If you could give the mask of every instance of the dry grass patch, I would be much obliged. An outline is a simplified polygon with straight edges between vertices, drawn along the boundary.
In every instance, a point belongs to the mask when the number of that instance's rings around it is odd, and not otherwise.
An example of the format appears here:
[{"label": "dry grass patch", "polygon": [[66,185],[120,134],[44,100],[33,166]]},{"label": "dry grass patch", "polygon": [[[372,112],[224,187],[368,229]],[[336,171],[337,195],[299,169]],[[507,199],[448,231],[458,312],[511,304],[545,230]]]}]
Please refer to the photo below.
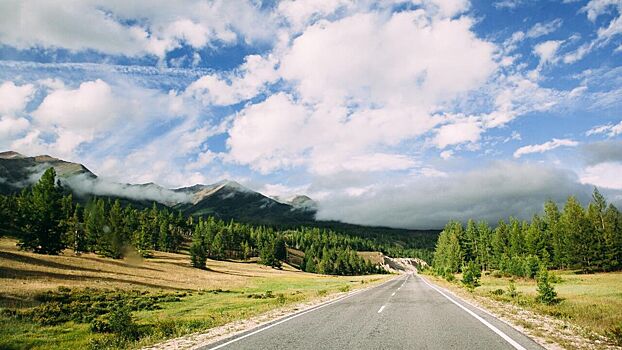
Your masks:
[{"label": "dry grass patch", "polygon": [[120,348],[142,346],[190,333],[202,331],[234,321],[256,316],[284,306],[316,299],[322,294],[329,294],[362,287],[371,282],[381,282],[391,276],[327,276],[305,273],[286,265],[281,271],[251,262],[207,261],[208,270],[191,268],[188,255],[182,254],[155,252],[153,258],[144,260],[138,258],[118,260],[99,257],[93,254],[76,255],[68,251],[58,256],[39,255],[18,250],[13,239],[1,238],[0,243],[0,310],[25,310],[42,305],[40,295],[60,287],[68,287],[77,292],[86,288],[92,288],[95,294],[113,290],[127,291],[136,290],[148,293],[178,293],[183,292],[185,296],[174,302],[161,301],[155,309],[133,309],[131,314],[141,332],[141,340],[125,343],[108,343],[108,336],[92,333],[89,324],[72,321],[56,324],[42,324],[10,316],[11,312],[0,315],[0,348],[13,349],[29,348],[34,349],[79,348],[83,349],[98,344],[105,344]]}]

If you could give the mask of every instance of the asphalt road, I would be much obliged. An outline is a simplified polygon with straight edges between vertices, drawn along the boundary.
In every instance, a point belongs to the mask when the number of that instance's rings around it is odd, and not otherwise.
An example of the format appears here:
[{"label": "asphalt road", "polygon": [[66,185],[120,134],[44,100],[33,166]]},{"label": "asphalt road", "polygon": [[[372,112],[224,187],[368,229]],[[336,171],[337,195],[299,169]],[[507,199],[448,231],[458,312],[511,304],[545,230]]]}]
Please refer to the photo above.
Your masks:
[{"label": "asphalt road", "polygon": [[381,285],[315,308],[276,321],[272,323],[211,345],[203,349],[251,349],[255,350],[288,349],[474,349],[543,349],[539,345],[518,331],[484,312],[465,303],[442,290],[429,284],[417,275],[407,274]]}]

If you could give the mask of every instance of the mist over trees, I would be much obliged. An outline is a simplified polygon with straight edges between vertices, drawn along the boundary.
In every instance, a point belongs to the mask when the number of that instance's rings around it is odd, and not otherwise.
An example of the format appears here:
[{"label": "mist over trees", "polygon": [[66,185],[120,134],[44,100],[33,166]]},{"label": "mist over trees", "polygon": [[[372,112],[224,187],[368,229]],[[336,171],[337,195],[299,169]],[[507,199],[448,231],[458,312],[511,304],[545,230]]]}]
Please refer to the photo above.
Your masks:
[{"label": "mist over trees", "polygon": [[133,252],[149,258],[153,251],[176,252],[188,248],[192,266],[206,269],[207,259],[225,259],[246,260],[257,257],[260,263],[280,269],[283,261],[287,260],[288,247],[303,251],[305,256],[299,267],[304,271],[326,274],[349,275],[380,273],[385,271],[360,257],[356,251],[382,251],[405,255],[414,251],[389,242],[384,238],[366,238],[337,233],[327,229],[303,228],[280,231],[268,226],[256,226],[217,219],[213,217],[186,217],[182,214],[155,204],[150,208],[139,210],[128,205],[123,207],[119,200],[92,198],[83,206],[73,201],[72,196],[57,182],[55,170],[50,167],[34,186],[23,190],[19,195],[0,196],[0,233],[10,233],[18,237],[20,248],[44,254],[58,254],[68,247],[76,253],[94,253],[107,257],[119,259]]},{"label": "mist over trees", "polygon": [[540,266],[550,269],[579,269],[585,272],[622,270],[622,214],[613,204],[609,204],[596,188],[589,203],[585,209],[573,196],[569,197],[561,211],[552,200],[545,203],[543,213],[536,215],[529,221],[520,221],[514,218],[499,221],[494,229],[487,222],[470,220],[463,226],[460,222],[450,221],[440,235],[434,252],[433,267],[438,274],[447,275],[463,271],[470,263],[474,263],[482,270],[497,270],[506,275],[533,278],[537,276]]}]

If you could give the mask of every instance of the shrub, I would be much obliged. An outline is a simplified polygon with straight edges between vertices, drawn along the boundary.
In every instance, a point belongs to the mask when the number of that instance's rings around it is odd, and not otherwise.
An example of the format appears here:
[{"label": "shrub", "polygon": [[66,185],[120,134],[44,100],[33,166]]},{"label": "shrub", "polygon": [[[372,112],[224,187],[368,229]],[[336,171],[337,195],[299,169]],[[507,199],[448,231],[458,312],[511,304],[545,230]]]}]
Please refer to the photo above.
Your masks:
[{"label": "shrub", "polygon": [[500,296],[504,294],[505,293],[503,289],[497,289],[490,292],[493,295]]},{"label": "shrub", "polygon": [[286,303],[286,298],[284,294],[280,293],[278,293],[276,299],[278,304],[282,305]]},{"label": "shrub", "polygon": [[130,340],[135,340],[139,338],[139,332],[137,324],[133,320],[131,316],[131,310],[126,306],[122,305],[118,305],[116,309],[111,312],[108,316],[108,320],[110,331],[118,336],[123,339]]},{"label": "shrub", "polygon": [[468,289],[473,289],[480,285],[479,281],[481,277],[481,271],[479,266],[472,261],[470,261],[467,265],[463,267],[463,273],[462,282]]},{"label": "shrub", "polygon": [[519,292],[517,291],[515,283],[513,279],[512,278],[509,282],[508,291],[508,295],[512,298],[514,299],[519,296]]},{"label": "shrub", "polygon": [[544,304],[549,305],[553,304],[557,302],[557,294],[554,289],[550,280],[548,271],[544,265],[541,265],[537,276],[537,289],[538,295],[536,299],[540,302]]}]

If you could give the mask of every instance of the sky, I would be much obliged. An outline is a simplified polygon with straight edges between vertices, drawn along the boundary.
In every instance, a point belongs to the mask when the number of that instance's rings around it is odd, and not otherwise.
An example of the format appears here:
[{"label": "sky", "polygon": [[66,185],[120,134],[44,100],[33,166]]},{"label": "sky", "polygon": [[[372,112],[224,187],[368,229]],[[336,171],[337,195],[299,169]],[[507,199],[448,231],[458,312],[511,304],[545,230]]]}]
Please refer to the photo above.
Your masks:
[{"label": "sky", "polygon": [[596,186],[615,204],[622,203],[622,0],[417,0],[353,1],[345,0],[245,1],[90,0],[70,1],[7,0],[0,2],[0,150],[14,150],[27,155],[47,154],[83,164],[104,179],[126,183],[154,182],[170,188],[230,179],[267,195],[285,198],[305,193],[320,203],[317,217],[360,224],[412,228],[441,228],[447,220],[475,218],[493,221],[512,215],[525,219],[540,211],[547,198],[562,204],[570,194],[586,202]]}]

